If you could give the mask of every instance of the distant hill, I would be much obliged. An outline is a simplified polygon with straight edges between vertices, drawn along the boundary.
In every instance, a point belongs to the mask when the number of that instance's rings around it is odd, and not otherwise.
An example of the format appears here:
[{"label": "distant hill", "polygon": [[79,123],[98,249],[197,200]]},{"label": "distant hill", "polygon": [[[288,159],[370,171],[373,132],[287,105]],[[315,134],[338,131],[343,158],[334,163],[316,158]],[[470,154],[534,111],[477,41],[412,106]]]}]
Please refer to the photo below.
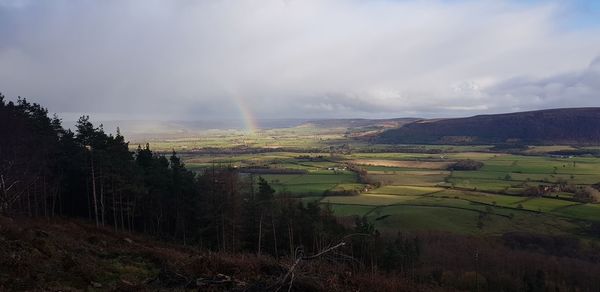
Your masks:
[{"label": "distant hill", "polygon": [[370,140],[386,130],[400,127],[407,124],[417,121],[422,119],[414,118],[397,118],[393,119],[325,119],[308,121],[300,125],[301,126],[314,127],[322,129],[329,129],[334,130],[339,129],[343,129],[345,137],[366,140]]},{"label": "distant hill", "polygon": [[303,125],[316,127],[321,128],[347,128],[351,129],[356,128],[365,128],[369,127],[378,128],[382,128],[399,127],[406,124],[420,120],[419,118],[396,118],[392,119],[331,119],[311,120],[304,123]]},{"label": "distant hill", "polygon": [[502,144],[506,143],[525,144],[577,144],[581,145],[600,144],[600,108],[577,108],[544,110],[504,114],[484,115],[462,118],[427,120],[416,121],[395,129],[385,131],[376,137],[375,141],[379,143],[398,144]]},{"label": "distant hill", "polygon": [[[132,141],[145,141],[149,139],[174,139],[194,137],[210,131],[235,131],[239,130],[243,131],[247,129],[246,122],[242,119],[200,119],[196,120],[184,120],[180,121],[176,120],[97,120],[96,122],[103,125],[105,131],[115,134],[118,127],[122,134]],[[305,123],[309,119],[256,119],[256,127],[260,130],[296,127]],[[63,121],[64,127],[74,130],[76,123],[75,121]]]}]

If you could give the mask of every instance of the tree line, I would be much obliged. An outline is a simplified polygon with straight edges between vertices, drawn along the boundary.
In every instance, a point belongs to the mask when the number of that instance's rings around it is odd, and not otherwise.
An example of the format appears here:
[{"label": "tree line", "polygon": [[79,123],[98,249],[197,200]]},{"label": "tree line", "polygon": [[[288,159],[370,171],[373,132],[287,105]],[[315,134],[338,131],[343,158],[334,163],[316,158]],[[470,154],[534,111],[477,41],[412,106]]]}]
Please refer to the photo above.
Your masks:
[{"label": "tree line", "polygon": [[86,218],[99,227],[110,227],[117,231],[141,232],[164,239],[221,251],[251,251],[279,256],[293,253],[296,247],[301,246],[309,250],[318,250],[343,233],[345,228],[336,221],[331,210],[321,207],[316,203],[305,204],[284,194],[277,196],[267,181],[252,174],[242,175],[236,169],[216,165],[199,173],[189,171],[176,152],[166,155],[152,151],[150,145],[140,146],[134,151],[130,151],[129,145],[118,129],[115,135],[105,132],[102,126],[94,126],[87,115],[77,121],[74,131],[63,128],[58,117],[49,117],[47,109],[20,97],[13,103],[0,94],[0,190],[0,214],[11,216],[51,217],[58,216]]},{"label": "tree line", "polygon": [[[396,236],[381,235],[365,217],[336,218],[329,206],[302,202],[285,193],[276,193],[266,180],[255,174],[243,174],[231,167],[214,165],[198,173],[188,170],[177,153],[164,154],[152,151],[150,145],[140,145],[133,152],[118,129],[115,135],[105,132],[102,126],[95,126],[86,115],[78,120],[73,131],[63,128],[58,117],[49,117],[46,108],[22,98],[9,102],[0,93],[0,216],[22,216],[51,218],[56,216],[82,218],[101,228],[109,228],[122,232],[139,232],[165,240],[227,253],[250,252],[260,255],[293,256],[297,259],[315,259],[314,255],[348,271],[369,272],[371,278],[399,278],[440,287],[453,287],[463,290],[477,290],[480,286],[495,291],[523,290],[538,291],[551,287],[562,288],[576,286],[590,291],[597,290],[598,249],[578,243],[568,250],[577,250],[574,254],[557,253],[549,248],[532,251],[525,249],[541,244],[537,237],[510,237],[509,244],[498,241],[432,232],[419,234],[401,233]],[[553,237],[544,241],[555,242]]]}]

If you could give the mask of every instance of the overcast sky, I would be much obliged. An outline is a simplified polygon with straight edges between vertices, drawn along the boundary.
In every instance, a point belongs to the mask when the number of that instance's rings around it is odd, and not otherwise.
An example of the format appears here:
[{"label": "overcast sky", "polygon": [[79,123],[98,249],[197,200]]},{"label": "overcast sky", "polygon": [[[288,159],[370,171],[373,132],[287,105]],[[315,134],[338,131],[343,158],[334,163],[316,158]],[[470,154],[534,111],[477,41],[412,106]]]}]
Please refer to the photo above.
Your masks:
[{"label": "overcast sky", "polygon": [[0,0],[0,91],[10,98],[20,95],[42,104],[67,119],[85,113],[105,119],[184,119],[235,118],[240,115],[239,103],[259,118],[405,117],[442,117],[562,107],[600,106],[600,6],[597,1],[477,1],[326,0],[116,1],[38,1]]}]

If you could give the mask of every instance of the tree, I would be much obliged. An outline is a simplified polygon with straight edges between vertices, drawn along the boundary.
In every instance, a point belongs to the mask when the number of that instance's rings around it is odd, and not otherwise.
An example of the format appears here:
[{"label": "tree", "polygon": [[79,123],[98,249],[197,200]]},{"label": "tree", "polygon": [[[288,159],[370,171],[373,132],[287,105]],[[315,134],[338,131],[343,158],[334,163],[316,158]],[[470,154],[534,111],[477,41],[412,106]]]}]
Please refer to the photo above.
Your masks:
[{"label": "tree", "polygon": [[0,94],[0,145],[0,213],[9,215],[48,216],[60,215],[87,218],[98,226],[112,225],[115,230],[144,232],[167,240],[196,244],[213,250],[236,251],[243,249],[278,255],[287,251],[292,254],[297,246],[304,246],[307,251],[317,251],[345,232],[344,226],[339,225],[330,207],[321,208],[317,202],[305,204],[288,196],[274,198],[275,190],[260,176],[256,189],[251,175],[250,185],[242,179],[237,170],[229,167],[213,167],[198,173],[187,170],[181,158],[173,151],[169,157],[153,152],[148,144],[141,146],[133,153],[117,127],[115,135],[105,132],[102,125],[95,126],[87,115],[78,120],[74,131],[63,129],[58,117],[49,118],[47,110],[20,97],[16,102],[8,101]]},{"label": "tree", "polygon": [[48,113],[46,109],[35,103],[30,103],[24,98],[18,98],[16,104],[11,101],[5,103],[4,96],[0,94],[0,147],[0,213],[8,214],[15,213],[24,213],[30,216],[44,215],[49,216],[56,201],[56,193],[59,188],[57,177],[53,174],[56,164],[56,157],[59,150],[60,129],[60,122],[56,117],[52,119],[48,117]]},{"label": "tree", "polygon": [[258,233],[258,241],[257,254],[260,255],[262,246],[263,234],[263,223],[268,211],[272,209],[273,193],[274,195],[275,191],[268,183],[263,177],[259,177],[257,198],[256,199],[256,203],[258,207],[259,212]]},{"label": "tree", "polygon": [[449,165],[447,169],[451,171],[472,171],[480,169],[484,165],[482,162],[469,159],[464,159],[466,160],[460,160],[450,165]]},{"label": "tree", "polygon": [[357,236],[352,239],[352,250],[354,257],[358,259],[361,263],[370,265],[372,267],[376,266],[375,259],[376,251],[379,247],[379,231],[375,229],[374,225],[370,222],[366,216],[356,217],[355,222],[354,232]]},{"label": "tree", "polygon": [[402,272],[414,271],[419,261],[421,254],[421,242],[419,237],[412,237],[406,236],[401,233],[399,233],[394,241],[385,243],[385,248],[381,256],[381,264],[383,269],[389,272],[395,270]]},{"label": "tree", "polygon": [[600,201],[600,191],[599,191],[592,187],[586,186],[587,187],[583,187],[577,188],[577,189],[573,198],[578,201],[581,202],[588,203],[592,203]]}]

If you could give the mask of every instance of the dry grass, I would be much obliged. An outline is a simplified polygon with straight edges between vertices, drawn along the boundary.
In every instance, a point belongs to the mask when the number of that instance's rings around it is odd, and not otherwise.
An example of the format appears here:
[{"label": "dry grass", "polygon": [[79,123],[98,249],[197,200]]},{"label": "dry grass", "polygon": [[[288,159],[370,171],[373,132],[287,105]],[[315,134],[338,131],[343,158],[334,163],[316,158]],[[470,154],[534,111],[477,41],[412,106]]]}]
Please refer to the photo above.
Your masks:
[{"label": "dry grass", "polygon": [[[94,227],[81,221],[54,219],[50,221],[23,219],[15,220],[0,216],[0,291],[162,291],[167,290],[188,291],[273,291],[278,288],[285,292],[289,286],[278,284],[279,279],[286,273],[291,260],[250,254],[211,252],[197,248],[156,241],[144,236]],[[384,281],[364,274],[354,274],[343,265],[320,260],[305,262],[300,266],[295,278],[292,291],[366,291],[372,284],[379,291],[411,291],[403,280]],[[226,278],[225,283],[214,283]]]},{"label": "dry grass", "polygon": [[[159,242],[143,236],[96,228],[81,221],[53,220],[13,220],[0,216],[0,291],[277,291],[288,291],[288,286],[280,281],[287,272],[293,260],[287,258],[260,257],[246,253],[210,252],[197,248]],[[597,246],[570,245],[568,249],[553,245],[540,245],[536,251],[518,250],[505,246],[502,241],[441,233],[425,232],[414,235],[421,239],[422,249],[419,265],[406,271],[385,273],[381,270],[359,267],[331,254],[318,259],[302,261],[297,267],[291,291],[472,291],[476,288],[473,276],[473,251],[477,250],[481,261],[479,278],[483,291],[523,291],[523,276],[542,270],[546,276],[546,289],[552,290],[600,291],[597,276],[600,272],[599,264],[589,259],[598,258]],[[534,242],[539,242],[540,237],[524,234]],[[549,243],[557,242],[555,238],[541,237]],[[574,257],[565,257],[563,253],[575,251]],[[343,253],[352,255],[351,245]]]}]

